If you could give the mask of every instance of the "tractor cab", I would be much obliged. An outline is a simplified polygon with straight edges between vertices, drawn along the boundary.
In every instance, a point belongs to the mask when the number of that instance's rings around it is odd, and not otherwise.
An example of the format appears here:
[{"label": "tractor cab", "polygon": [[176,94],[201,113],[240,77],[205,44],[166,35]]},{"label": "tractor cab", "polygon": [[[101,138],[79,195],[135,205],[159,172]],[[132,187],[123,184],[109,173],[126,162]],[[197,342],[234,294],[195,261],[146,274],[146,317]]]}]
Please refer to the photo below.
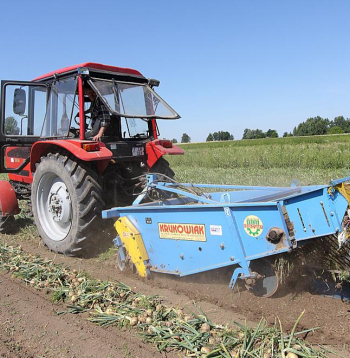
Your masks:
[{"label": "tractor cab", "polygon": [[[151,171],[173,177],[174,173],[163,156],[183,154],[183,150],[166,140],[160,140],[156,119],[172,120],[180,118],[177,112],[168,105],[153,89],[159,85],[159,81],[146,78],[137,70],[93,63],[84,63],[45,74],[30,81],[1,81],[0,143],[0,173],[8,173],[10,186],[0,182],[0,190],[4,187],[12,198],[14,209],[5,211],[5,196],[0,195],[0,204],[1,216],[5,218],[12,216],[18,212],[17,199],[31,200],[34,206],[33,210],[37,226],[42,228],[41,235],[47,238],[47,242],[59,232],[58,237],[64,237],[67,228],[74,219],[74,215],[84,215],[80,210],[76,211],[70,201],[75,196],[72,190],[68,202],[64,193],[58,201],[57,189],[63,193],[68,189],[68,184],[57,186],[57,182],[70,182],[76,174],[71,165],[90,175],[100,192],[100,202],[90,205],[95,207],[94,217],[98,216],[104,207],[130,204],[134,199],[134,195],[143,189],[145,174]],[[96,98],[103,107],[107,125],[102,136],[97,137],[99,117],[92,109]],[[87,87],[94,94],[91,99],[86,91]],[[39,200],[38,193],[47,193]],[[56,227],[55,232],[50,232],[50,227]],[[69,233],[70,239],[78,233]],[[63,178],[61,171],[65,172],[67,177]],[[45,213],[49,206],[49,214]],[[51,174],[44,174],[49,170]]]},{"label": "tractor cab", "polygon": [[112,153],[112,158],[118,160],[134,160],[146,155],[146,143],[156,140],[159,134],[156,119],[179,119],[179,115],[154,91],[154,87],[159,85],[159,80],[147,79],[135,70],[91,63],[85,63],[80,65],[70,67],[43,75],[30,82],[8,81],[2,81],[2,102],[1,115],[2,129],[0,137],[0,143],[2,152],[0,161],[2,172],[10,172],[16,169],[12,161],[5,158],[10,143],[16,143],[16,147],[22,146],[28,149],[22,149],[22,157],[29,153],[29,149],[34,143],[44,140],[75,140],[82,141],[93,139],[94,130],[91,125],[94,119],[87,114],[91,105],[91,101],[84,93],[83,86],[90,86],[98,98],[108,110],[110,117],[110,122],[101,140]]}]

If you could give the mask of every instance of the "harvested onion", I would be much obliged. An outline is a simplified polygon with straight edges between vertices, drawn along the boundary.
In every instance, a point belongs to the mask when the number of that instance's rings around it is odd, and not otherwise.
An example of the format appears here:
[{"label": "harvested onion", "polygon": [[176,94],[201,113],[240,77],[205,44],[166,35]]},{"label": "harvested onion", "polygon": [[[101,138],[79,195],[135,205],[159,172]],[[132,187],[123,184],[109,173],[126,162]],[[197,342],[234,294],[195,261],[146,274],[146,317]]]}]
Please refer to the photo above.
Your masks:
[{"label": "harvested onion", "polygon": [[138,323],[138,318],[136,317],[132,317],[130,320],[130,325],[132,326],[136,326]]},{"label": "harvested onion", "polygon": [[204,354],[209,354],[211,351],[212,350],[208,347],[202,347],[201,349],[201,353]]},{"label": "harvested onion", "polygon": [[203,323],[200,329],[200,333],[205,333],[210,331],[210,325],[207,323]]},{"label": "harvested onion", "polygon": [[286,355],[286,358],[299,358],[299,356],[297,354],[290,352]]}]

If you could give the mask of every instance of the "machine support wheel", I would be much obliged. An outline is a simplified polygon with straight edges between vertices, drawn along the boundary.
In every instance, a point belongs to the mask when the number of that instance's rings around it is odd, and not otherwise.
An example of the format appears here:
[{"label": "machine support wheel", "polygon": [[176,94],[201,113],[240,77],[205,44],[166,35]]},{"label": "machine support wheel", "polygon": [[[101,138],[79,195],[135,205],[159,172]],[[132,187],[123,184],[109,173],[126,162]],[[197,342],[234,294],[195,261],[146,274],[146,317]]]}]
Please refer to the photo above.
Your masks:
[{"label": "machine support wheel", "polygon": [[132,261],[129,255],[123,246],[122,246],[120,247],[119,248],[116,257],[116,264],[120,271],[124,271],[126,269],[131,269],[129,270],[133,273],[136,273],[136,267]]},{"label": "machine support wheel", "polygon": [[116,261],[117,267],[118,267],[120,271],[124,271],[126,267],[126,251],[124,247],[122,246],[120,247],[119,248],[116,257]]},{"label": "machine support wheel", "polygon": [[251,271],[256,272],[258,275],[256,279],[246,279],[246,285],[247,289],[251,291],[255,295],[261,297],[270,297],[274,295],[277,291],[279,287],[279,277],[277,272],[273,265],[266,259],[259,259],[251,262],[250,267]]},{"label": "machine support wheel", "polygon": [[97,174],[83,163],[78,162],[66,156],[49,153],[46,157],[42,157],[37,166],[33,179],[31,199],[35,223],[44,242],[51,250],[71,256],[78,256],[82,255],[89,242],[98,234],[101,229],[100,220],[101,212],[104,206],[103,191],[97,180]]},{"label": "machine support wheel", "polygon": [[10,215],[12,216],[0,216],[0,234],[5,234],[12,233],[14,229],[15,225],[15,220],[14,216]]}]

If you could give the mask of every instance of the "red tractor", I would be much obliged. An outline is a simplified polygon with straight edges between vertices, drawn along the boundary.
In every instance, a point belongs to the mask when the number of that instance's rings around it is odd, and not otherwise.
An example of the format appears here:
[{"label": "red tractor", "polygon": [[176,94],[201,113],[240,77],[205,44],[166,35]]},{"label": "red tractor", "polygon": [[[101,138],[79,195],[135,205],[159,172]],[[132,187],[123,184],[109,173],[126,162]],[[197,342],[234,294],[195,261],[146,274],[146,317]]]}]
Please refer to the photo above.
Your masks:
[{"label": "red tractor", "polygon": [[[181,148],[172,145],[172,141],[160,139],[156,119],[176,119],[181,118],[153,89],[160,81],[146,78],[136,70],[93,63],[85,63],[49,73],[30,82],[16,81],[2,81],[1,94],[0,173],[8,173],[9,181],[0,181],[0,201],[1,209],[0,232],[9,231],[14,221],[14,215],[19,213],[18,199],[31,201],[35,223],[44,242],[51,250],[68,255],[82,255],[90,242],[101,229],[100,213],[105,208],[131,204],[135,196],[142,190],[145,173],[151,171],[173,177],[174,173],[163,156],[184,154]],[[86,86],[90,87],[109,112],[110,120],[101,141],[93,141],[94,130],[87,115],[91,102],[84,92]]]}]

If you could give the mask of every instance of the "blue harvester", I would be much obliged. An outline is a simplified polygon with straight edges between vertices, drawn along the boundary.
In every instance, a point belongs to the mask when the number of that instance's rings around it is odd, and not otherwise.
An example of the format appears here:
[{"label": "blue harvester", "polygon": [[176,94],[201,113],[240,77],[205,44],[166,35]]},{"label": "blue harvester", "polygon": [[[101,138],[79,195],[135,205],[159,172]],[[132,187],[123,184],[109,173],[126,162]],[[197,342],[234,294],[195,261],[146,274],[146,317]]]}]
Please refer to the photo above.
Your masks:
[{"label": "blue harvester", "polygon": [[277,255],[293,251],[317,240],[321,246],[329,239],[337,242],[337,247],[346,247],[350,234],[348,209],[350,200],[350,177],[332,181],[329,185],[303,186],[292,183],[292,187],[268,187],[225,185],[189,184],[164,181],[161,176],[150,174],[147,178],[147,185],[131,206],[114,208],[103,211],[102,215],[104,219],[117,218],[115,225],[118,235],[114,243],[119,247],[117,261],[121,270],[129,260],[140,275],[146,278],[153,272],[182,276],[194,274],[232,265],[232,276],[229,285],[232,289],[238,278],[245,280],[246,286],[259,296],[271,296],[277,291],[280,279],[273,262]]}]

